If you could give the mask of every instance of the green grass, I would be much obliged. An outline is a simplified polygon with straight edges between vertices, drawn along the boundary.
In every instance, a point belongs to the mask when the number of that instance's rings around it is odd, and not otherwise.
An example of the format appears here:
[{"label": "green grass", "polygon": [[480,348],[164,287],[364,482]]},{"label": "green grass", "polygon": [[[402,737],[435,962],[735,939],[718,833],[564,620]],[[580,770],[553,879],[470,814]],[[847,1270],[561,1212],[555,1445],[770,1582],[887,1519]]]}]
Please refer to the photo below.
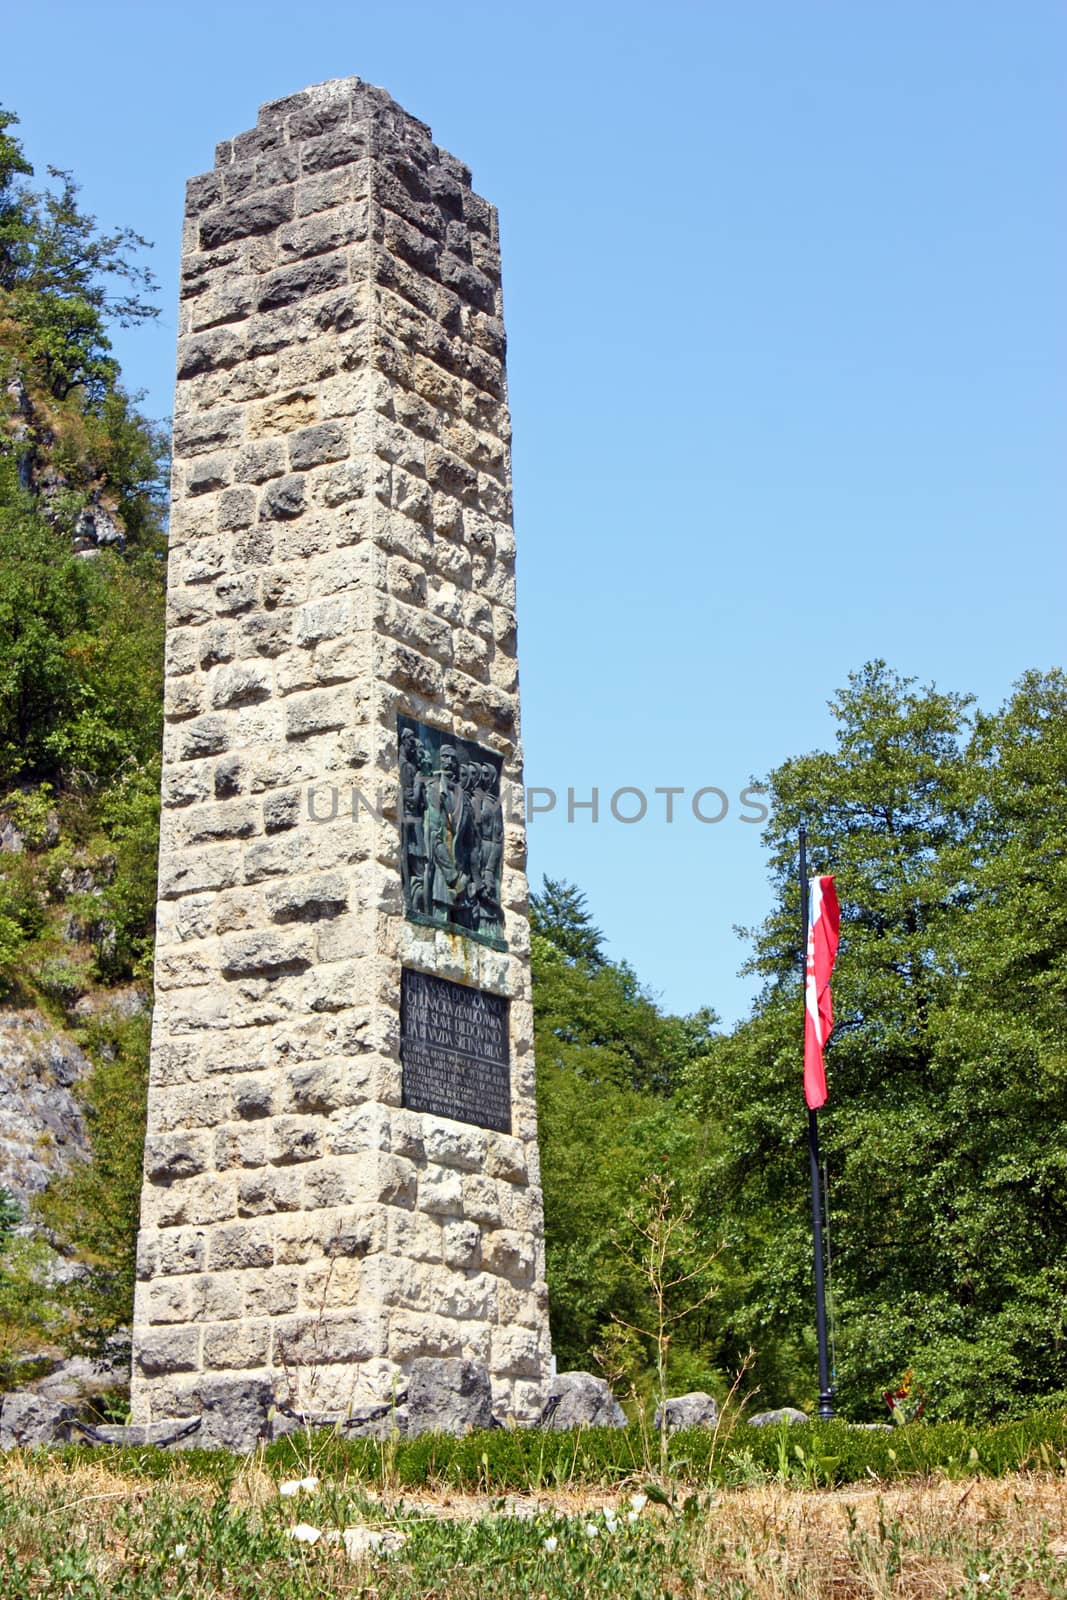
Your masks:
[{"label": "green grass", "polygon": [[[908,1478],[935,1473],[950,1477],[999,1476],[1026,1469],[1060,1470],[1067,1457],[1067,1410],[1058,1408],[1017,1421],[981,1426],[952,1423],[915,1423],[889,1431],[857,1429],[839,1421],[788,1427],[753,1428],[741,1423],[727,1430],[686,1429],[670,1439],[671,1472],[682,1481],[727,1485],[769,1478],[810,1482],[813,1486]],[[591,1429],[554,1433],[526,1430],[498,1430],[459,1437],[433,1435],[384,1442],[325,1434],[294,1434],[265,1447],[263,1467],[276,1477],[295,1477],[310,1469],[319,1475],[344,1476],[411,1489],[435,1484],[484,1493],[532,1492],[571,1485],[617,1486],[649,1475],[658,1445],[633,1424],[625,1429]],[[53,1453],[59,1462],[80,1463],[91,1457],[122,1472],[155,1479],[170,1477],[175,1470],[200,1474],[225,1487],[240,1465],[225,1453],[192,1449],[176,1453],[150,1448],[136,1450],[72,1445]]]}]

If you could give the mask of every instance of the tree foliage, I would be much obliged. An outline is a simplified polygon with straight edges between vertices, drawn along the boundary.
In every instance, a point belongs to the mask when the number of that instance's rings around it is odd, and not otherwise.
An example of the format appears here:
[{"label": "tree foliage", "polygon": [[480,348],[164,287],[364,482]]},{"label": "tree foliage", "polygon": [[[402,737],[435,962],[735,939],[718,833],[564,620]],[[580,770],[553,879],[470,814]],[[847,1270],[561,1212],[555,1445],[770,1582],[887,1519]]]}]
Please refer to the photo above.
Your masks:
[{"label": "tree foliage", "polygon": [[155,286],[151,272],[136,260],[148,243],[129,228],[101,233],[94,218],[78,209],[78,188],[70,174],[49,166],[53,187],[35,191],[25,180],[34,174],[17,141],[7,130],[18,121],[12,113],[0,110],[0,317],[14,330],[15,349],[55,400],[63,400],[78,386],[90,400],[99,400],[114,390],[119,374],[106,329],[110,320],[126,326],[155,317],[159,312],[141,297]]},{"label": "tree foliage", "polygon": [[838,1025],[827,1057],[832,1099],[820,1119],[827,1167],[841,1401],[852,1414],[877,1414],[878,1395],[905,1367],[914,1367],[941,1415],[988,1415],[1019,1410],[1067,1386],[1067,1083],[1064,1048],[1064,879],[1067,839],[1061,794],[1067,773],[1067,682],[1061,673],[1029,674],[1000,714],[976,716],[967,697],[921,688],[876,662],[853,676],[831,707],[838,725],[836,748],[787,762],[771,776],[770,850],[777,905],[754,937],[753,965],[767,980],[754,1016],[714,1047],[698,1071],[701,1107],[724,1127],[724,1146],[703,1176],[708,1191],[727,1195],[751,1291],[732,1316],[733,1333],[796,1372],[811,1343],[811,1254],[805,1118],[800,1097],[799,893],[795,873],[795,836],[802,816],[808,824],[813,872],[834,872],[842,910],[842,939],[833,989]]},{"label": "tree foliage", "polygon": [[[86,1270],[57,1283],[43,1239],[7,1239],[0,1264],[0,1359],[21,1340],[63,1335],[100,1354],[129,1319],[143,1143],[148,1020],[117,1016],[106,989],[148,977],[154,923],[162,713],[165,438],[122,389],[107,330],[155,315],[141,296],[152,280],[137,260],[143,241],[128,228],[106,233],[80,207],[72,178],[50,168],[46,187],[31,187],[32,169],[11,132],[14,116],[0,112],[0,820],[18,842],[0,858],[0,980],[10,1004],[32,1004],[79,1040],[94,1064],[83,1094],[93,1159],[76,1165],[41,1197],[31,1219]],[[97,518],[108,529],[108,543],[77,537],[80,526]],[[75,1006],[85,995],[97,1020],[87,1023]]]},{"label": "tree foliage", "polygon": [[[559,1365],[589,1368],[608,1328],[619,1322],[646,1325],[649,1288],[614,1239],[643,1183],[660,1175],[691,1184],[704,1143],[701,1123],[674,1088],[685,1067],[707,1047],[715,1019],[709,1011],[688,1019],[665,1015],[626,964],[609,961],[582,894],[573,886],[546,878],[542,891],[530,897],[539,1121],[546,1222],[547,1262],[554,1347]],[[675,1342],[674,1370],[710,1374],[715,1361],[706,1325],[693,1325]],[[649,1340],[643,1356],[649,1368],[656,1355]],[[713,1232],[712,1219],[706,1219],[701,1243]]]}]

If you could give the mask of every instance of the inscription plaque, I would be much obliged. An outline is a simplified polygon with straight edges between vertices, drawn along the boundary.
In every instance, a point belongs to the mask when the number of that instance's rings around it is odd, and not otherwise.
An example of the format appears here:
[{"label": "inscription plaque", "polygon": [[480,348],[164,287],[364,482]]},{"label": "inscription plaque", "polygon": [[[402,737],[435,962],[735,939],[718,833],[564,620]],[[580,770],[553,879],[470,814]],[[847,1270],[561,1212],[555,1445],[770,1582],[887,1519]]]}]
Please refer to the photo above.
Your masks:
[{"label": "inscription plaque", "polygon": [[509,1049],[509,1001],[503,997],[405,967],[402,971],[401,998],[402,1103],[407,1108],[511,1133],[511,1113]]},{"label": "inscription plaque", "polygon": [[504,829],[500,792],[502,757],[469,740],[464,740],[405,715],[397,715],[398,759],[401,787],[401,873],[406,917],[415,922],[458,932],[500,950],[506,949],[501,892]]}]

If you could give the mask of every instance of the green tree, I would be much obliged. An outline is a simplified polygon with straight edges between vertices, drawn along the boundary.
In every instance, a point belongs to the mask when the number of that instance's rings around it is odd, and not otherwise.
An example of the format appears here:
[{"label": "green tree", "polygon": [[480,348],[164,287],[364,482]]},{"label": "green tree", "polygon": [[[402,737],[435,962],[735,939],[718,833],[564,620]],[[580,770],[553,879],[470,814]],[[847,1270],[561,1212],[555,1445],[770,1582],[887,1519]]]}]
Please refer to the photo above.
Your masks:
[{"label": "green tree", "polygon": [[[1051,710],[1049,681],[1030,681],[1000,718],[973,718],[967,697],[919,688],[876,662],[854,676],[832,706],[838,725],[836,747],[785,763],[771,778],[770,845],[777,905],[755,938],[753,965],[767,980],[753,1017],[713,1048],[699,1079],[704,1111],[723,1120],[726,1142],[704,1177],[709,1190],[726,1196],[749,1293],[730,1313],[733,1337],[756,1344],[778,1376],[808,1368],[802,1400],[814,1390],[805,1112],[801,1094],[801,1029],[796,831],[802,815],[808,821],[813,872],[834,872],[842,907],[842,939],[833,986],[837,1026],[828,1056],[831,1099],[820,1119],[828,1171],[840,1398],[853,1415],[871,1414],[883,1387],[913,1365],[943,1415],[1017,1410],[1066,1383],[1062,1347],[1063,1172],[1062,1036],[1050,944],[1062,943],[1062,918],[1012,938],[1013,858],[1027,861],[1037,904],[1057,891],[1056,837],[1061,839],[1062,720]],[[1026,939],[1041,992],[1042,1040],[1005,1000]],[[1043,792],[1021,786],[1019,765],[1046,774]],[[1032,849],[1038,836],[1047,842],[1045,862]],[[997,1021],[994,975],[1005,1007]],[[1033,1076],[1039,1059],[1046,1065],[1040,1089]]]},{"label": "green tree", "polygon": [[[691,1193],[705,1139],[703,1123],[674,1087],[687,1064],[706,1048],[716,1020],[710,1011],[684,1019],[664,1014],[639,983],[630,966],[608,961],[583,895],[572,885],[546,879],[542,893],[535,896],[531,936],[540,1140],[546,1223],[546,1250],[554,1347],[560,1365],[588,1367],[613,1319],[646,1325],[648,1286],[613,1240],[640,1186],[652,1175],[667,1176]],[[681,1371],[695,1348],[701,1351],[689,1364],[706,1376],[714,1365],[713,1341],[705,1318],[690,1328],[674,1349],[674,1370]],[[650,1370],[656,1356],[650,1340],[644,1354]]]},{"label": "green tree", "polygon": [[605,964],[602,932],[594,925],[586,904],[586,896],[574,886],[545,876],[541,891],[530,895],[530,931],[545,938],[569,961],[583,961],[588,969],[597,969]]},{"label": "green tree", "polygon": [[75,556],[67,539],[47,526],[25,503],[0,504],[0,784],[30,779],[92,786],[115,778],[124,768],[154,760],[161,735],[163,597],[159,571],[150,565],[129,565],[107,555],[88,562]]},{"label": "green tree", "polygon": [[154,287],[153,275],[135,259],[148,243],[130,229],[101,233],[94,218],[78,209],[78,188],[69,174],[50,167],[47,172],[57,187],[34,191],[25,180],[34,174],[17,141],[6,130],[18,121],[11,112],[0,110],[0,318],[15,325],[17,350],[54,398],[62,401],[76,386],[97,400],[113,389],[119,374],[106,330],[109,320],[128,326],[156,316],[159,312],[140,296]]},{"label": "green tree", "polygon": [[[64,1287],[55,1285],[43,1241],[10,1238],[0,1264],[0,1322],[16,1352],[28,1337],[62,1332],[69,1315],[81,1346],[101,1352],[130,1318],[145,1106],[148,1018],[89,1024],[66,1010],[86,990],[149,974],[154,916],[162,712],[164,502],[167,440],[122,389],[108,334],[113,323],[138,323],[156,313],[141,297],[152,281],[137,259],[143,242],[129,229],[106,233],[80,207],[70,176],[50,169],[47,185],[35,189],[9,113],[0,113],[0,812],[20,833],[23,849],[5,854],[0,865],[0,982],[19,1004],[27,999],[82,1036],[96,1064],[85,1091],[92,1160],[79,1164],[42,1196],[33,1215],[86,1271]],[[113,547],[76,553],[73,535],[87,512],[117,521],[121,538]]]},{"label": "green tree", "polygon": [[22,1208],[7,1189],[0,1188],[0,1393],[12,1388],[39,1370],[34,1364],[45,1346],[64,1330],[65,1318],[57,1304],[51,1272],[52,1256],[44,1242],[17,1232],[23,1217]]},{"label": "green tree", "polygon": [[113,1019],[95,1024],[89,1046],[96,1062],[83,1091],[91,1146],[91,1160],[74,1166],[38,1197],[34,1211],[60,1249],[80,1263],[84,1270],[61,1287],[56,1296],[72,1319],[68,1343],[87,1354],[114,1357],[127,1337],[132,1311],[146,1113],[150,1019],[145,1015],[122,1021]]}]

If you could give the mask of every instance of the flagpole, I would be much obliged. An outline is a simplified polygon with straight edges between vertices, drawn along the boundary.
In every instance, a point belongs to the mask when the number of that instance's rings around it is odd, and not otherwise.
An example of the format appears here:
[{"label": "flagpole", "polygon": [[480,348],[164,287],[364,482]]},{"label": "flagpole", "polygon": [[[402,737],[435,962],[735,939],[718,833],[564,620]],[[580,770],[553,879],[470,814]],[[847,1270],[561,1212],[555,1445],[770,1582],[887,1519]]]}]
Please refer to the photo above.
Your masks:
[{"label": "flagpole", "polygon": [[[811,1179],[819,1391],[818,1416],[820,1420],[830,1420],[834,1417],[833,1394],[830,1379],[827,1332],[818,1121],[818,1111],[809,1107],[808,1136],[809,1162]],[[806,1004],[807,957],[809,930],[809,891],[806,846],[807,840],[806,829],[802,821],[799,828],[799,862],[802,938],[801,943],[802,997]]]}]

